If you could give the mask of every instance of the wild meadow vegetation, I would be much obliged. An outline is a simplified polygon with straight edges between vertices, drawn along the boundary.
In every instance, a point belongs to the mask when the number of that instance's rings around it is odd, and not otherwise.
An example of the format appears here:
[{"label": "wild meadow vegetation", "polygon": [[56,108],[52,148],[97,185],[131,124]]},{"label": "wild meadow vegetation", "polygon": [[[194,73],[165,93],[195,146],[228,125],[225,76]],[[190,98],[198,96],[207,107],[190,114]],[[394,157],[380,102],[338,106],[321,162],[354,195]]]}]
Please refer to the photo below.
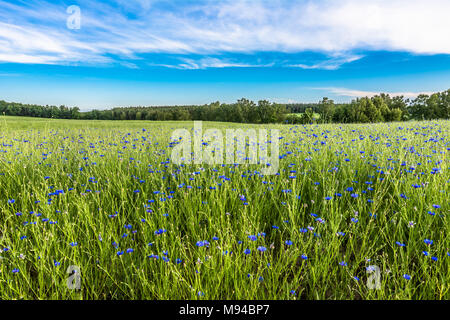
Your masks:
[{"label": "wild meadow vegetation", "polygon": [[[193,127],[192,121],[178,122],[58,120],[2,116],[0,122],[0,299],[449,299],[450,270],[449,169],[448,164],[450,124],[448,120],[367,124],[273,124],[265,125],[206,122],[203,128],[275,128],[280,130],[279,169],[277,175],[261,175],[261,165],[174,165],[171,160],[173,145],[171,134],[176,129]],[[79,268],[80,290],[70,289],[67,284],[71,265]]]}]

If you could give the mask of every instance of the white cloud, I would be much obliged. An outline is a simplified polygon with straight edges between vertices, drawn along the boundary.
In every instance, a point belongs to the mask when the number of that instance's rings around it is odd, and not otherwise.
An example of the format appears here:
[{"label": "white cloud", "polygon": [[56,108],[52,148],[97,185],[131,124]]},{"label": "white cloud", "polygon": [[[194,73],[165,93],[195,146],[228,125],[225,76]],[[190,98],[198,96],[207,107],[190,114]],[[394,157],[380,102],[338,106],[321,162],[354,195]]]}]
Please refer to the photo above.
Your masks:
[{"label": "white cloud", "polygon": [[291,64],[287,66],[291,67],[295,67],[305,69],[315,69],[334,70],[338,69],[343,64],[351,62],[356,61],[364,57],[363,55],[355,55],[351,54],[345,55],[340,53],[337,57],[333,57],[321,62],[310,64]]},{"label": "white cloud", "polygon": [[291,53],[310,51],[320,52],[331,57],[326,61],[283,64],[289,66],[310,69],[337,69],[342,64],[357,60],[362,56],[352,52],[364,50],[381,50],[404,51],[421,54],[450,54],[450,20],[448,16],[450,9],[450,0],[384,0],[366,1],[350,0],[294,1],[234,0],[172,3],[172,9],[163,9],[157,0],[115,1],[119,7],[97,1],[79,0],[83,19],[80,31],[66,29],[66,8],[53,2],[45,1],[16,5],[0,0],[0,61],[26,63],[105,63],[113,61],[111,56],[132,60],[145,53],[197,54],[205,56],[205,61],[189,61],[173,66],[180,68],[197,68],[245,66],[249,63],[217,61],[207,56],[223,53],[253,53],[261,51]]},{"label": "white cloud", "polygon": [[[353,98],[362,97],[372,97],[376,95],[378,95],[382,92],[368,91],[359,90],[344,88],[336,88],[330,87],[332,88],[314,88],[316,89],[325,90],[330,92],[338,96],[355,97]],[[435,92],[383,92],[390,95],[391,97],[396,96],[403,96],[406,98],[414,98],[421,94],[425,94],[430,95],[434,93]]]},{"label": "white cloud", "polygon": [[151,63],[148,65],[155,66],[161,66],[178,69],[194,70],[212,68],[242,67],[257,67],[270,66],[274,64],[254,64],[235,62],[229,59],[224,59],[226,58],[221,59],[212,57],[206,57],[198,59],[188,58],[178,58],[182,62],[171,64],[173,65],[167,64],[161,64]]}]

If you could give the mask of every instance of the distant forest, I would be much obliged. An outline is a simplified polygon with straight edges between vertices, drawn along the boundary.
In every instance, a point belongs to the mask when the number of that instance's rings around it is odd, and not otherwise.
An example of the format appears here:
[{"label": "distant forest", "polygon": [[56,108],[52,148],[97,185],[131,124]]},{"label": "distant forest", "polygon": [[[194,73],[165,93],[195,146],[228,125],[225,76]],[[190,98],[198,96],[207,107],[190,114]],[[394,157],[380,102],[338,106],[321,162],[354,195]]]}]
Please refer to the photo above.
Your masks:
[{"label": "distant forest", "polygon": [[364,97],[353,100],[349,103],[334,103],[332,99],[324,98],[317,103],[280,104],[262,100],[257,103],[244,98],[230,104],[215,102],[205,105],[178,106],[124,107],[102,110],[94,110],[82,113],[78,107],[56,106],[45,106],[8,102],[0,100],[0,113],[4,115],[48,118],[69,119],[104,120],[146,120],[157,121],[180,120],[195,120],[246,123],[285,123],[296,124],[319,123],[363,123],[417,120],[450,119],[450,88],[446,91],[440,92],[429,95],[422,94],[414,99],[406,99],[402,96],[391,97],[387,94],[382,94],[371,97]]}]

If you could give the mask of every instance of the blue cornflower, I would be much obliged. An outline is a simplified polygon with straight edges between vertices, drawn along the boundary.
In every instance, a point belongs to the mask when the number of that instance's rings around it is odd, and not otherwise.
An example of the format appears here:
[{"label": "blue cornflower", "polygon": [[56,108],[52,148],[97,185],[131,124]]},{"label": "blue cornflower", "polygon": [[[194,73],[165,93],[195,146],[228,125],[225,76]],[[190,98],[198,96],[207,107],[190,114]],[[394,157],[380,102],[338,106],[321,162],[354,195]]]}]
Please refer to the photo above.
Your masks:
[{"label": "blue cornflower", "polygon": [[294,243],[290,240],[286,240],[285,243],[285,244],[289,246],[293,244]]},{"label": "blue cornflower", "polygon": [[264,252],[268,249],[267,248],[263,246],[260,246],[256,249],[261,252]]},{"label": "blue cornflower", "polygon": [[430,245],[431,245],[433,244],[433,240],[427,239],[424,240],[425,244]]},{"label": "blue cornflower", "polygon": [[195,244],[199,247],[203,247],[205,246],[207,247],[209,246],[209,242],[205,240],[201,241],[199,241]]},{"label": "blue cornflower", "polygon": [[247,248],[247,249],[244,250],[244,254],[246,254],[247,255],[251,253],[251,250]]},{"label": "blue cornflower", "polygon": [[254,235],[249,235],[248,238],[252,241],[256,241],[257,239],[258,238]]},{"label": "blue cornflower", "polygon": [[411,279],[411,276],[407,274],[404,274],[403,277],[404,279],[409,280]]}]

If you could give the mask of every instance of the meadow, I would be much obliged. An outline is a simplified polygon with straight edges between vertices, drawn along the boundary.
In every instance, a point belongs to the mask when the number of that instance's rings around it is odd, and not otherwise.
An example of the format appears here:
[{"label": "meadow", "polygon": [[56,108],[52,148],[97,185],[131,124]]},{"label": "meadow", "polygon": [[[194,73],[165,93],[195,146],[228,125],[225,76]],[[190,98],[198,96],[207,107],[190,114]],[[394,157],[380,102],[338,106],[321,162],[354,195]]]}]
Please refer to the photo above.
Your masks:
[{"label": "meadow", "polygon": [[[450,120],[369,124],[259,125],[203,122],[204,128],[277,128],[281,131],[279,169],[277,175],[261,175],[261,165],[176,165],[171,162],[171,133],[176,129],[194,127],[192,122],[54,120],[2,116],[0,124],[0,299],[450,299],[449,170],[448,164]],[[73,276],[71,266],[76,266],[79,289],[68,286],[68,278]]]}]

